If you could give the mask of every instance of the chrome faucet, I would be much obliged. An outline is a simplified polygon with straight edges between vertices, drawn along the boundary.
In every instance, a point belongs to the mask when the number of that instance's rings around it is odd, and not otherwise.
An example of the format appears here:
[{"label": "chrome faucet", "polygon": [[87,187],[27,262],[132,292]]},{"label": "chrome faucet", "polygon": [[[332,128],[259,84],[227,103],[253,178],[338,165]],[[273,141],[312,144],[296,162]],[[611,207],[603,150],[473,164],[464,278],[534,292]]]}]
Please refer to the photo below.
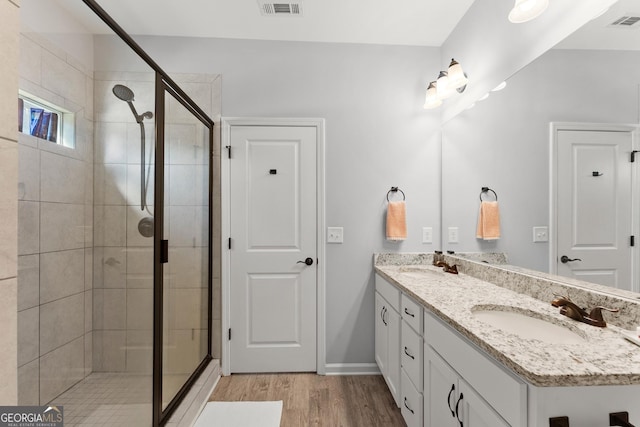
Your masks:
[{"label": "chrome faucet", "polygon": [[570,297],[558,297],[551,301],[552,306],[556,307],[560,307],[560,314],[564,315],[578,321],[597,327],[606,327],[606,323],[603,317],[602,310],[605,310],[611,312],[618,312],[618,309],[612,309],[600,306],[595,307],[588,312],[584,309],[579,307],[568,298]]}]

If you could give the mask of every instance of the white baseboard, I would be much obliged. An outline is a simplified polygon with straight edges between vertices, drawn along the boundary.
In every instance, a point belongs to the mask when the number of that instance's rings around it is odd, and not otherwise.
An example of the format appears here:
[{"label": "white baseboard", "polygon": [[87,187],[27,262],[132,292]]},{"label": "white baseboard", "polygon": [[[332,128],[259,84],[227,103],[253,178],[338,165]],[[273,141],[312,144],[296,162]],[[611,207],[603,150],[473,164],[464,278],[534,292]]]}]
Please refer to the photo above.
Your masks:
[{"label": "white baseboard", "polygon": [[325,364],[325,375],[381,375],[380,371],[376,363],[337,363],[333,364]]}]

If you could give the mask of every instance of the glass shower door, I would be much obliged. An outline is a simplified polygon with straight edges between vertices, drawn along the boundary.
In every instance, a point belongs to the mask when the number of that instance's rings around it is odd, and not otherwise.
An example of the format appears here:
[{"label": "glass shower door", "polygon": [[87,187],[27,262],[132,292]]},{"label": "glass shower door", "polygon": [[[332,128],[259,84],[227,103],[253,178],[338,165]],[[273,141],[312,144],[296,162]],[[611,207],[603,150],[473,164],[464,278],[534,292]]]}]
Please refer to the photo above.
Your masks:
[{"label": "glass shower door", "polygon": [[212,129],[173,91],[165,85],[164,98],[164,113],[163,188],[163,217],[161,250],[165,258],[162,262],[162,300],[161,407],[163,412],[171,411],[172,402],[177,402],[181,394],[185,393],[198,372],[210,358],[210,270],[210,165]]}]

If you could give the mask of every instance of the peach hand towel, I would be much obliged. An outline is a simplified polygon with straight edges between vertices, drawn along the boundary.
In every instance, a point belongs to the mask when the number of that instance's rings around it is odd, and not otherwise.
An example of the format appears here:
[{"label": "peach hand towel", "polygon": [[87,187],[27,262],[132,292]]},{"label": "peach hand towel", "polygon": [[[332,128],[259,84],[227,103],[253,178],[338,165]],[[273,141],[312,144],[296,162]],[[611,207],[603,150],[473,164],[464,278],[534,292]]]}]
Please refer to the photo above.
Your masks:
[{"label": "peach hand towel", "polygon": [[496,240],[500,238],[500,216],[498,202],[496,201],[482,201],[480,206],[477,229],[476,237],[485,240]]},{"label": "peach hand towel", "polygon": [[406,206],[404,201],[388,202],[386,225],[386,240],[397,241],[405,240],[407,236],[406,215]]}]

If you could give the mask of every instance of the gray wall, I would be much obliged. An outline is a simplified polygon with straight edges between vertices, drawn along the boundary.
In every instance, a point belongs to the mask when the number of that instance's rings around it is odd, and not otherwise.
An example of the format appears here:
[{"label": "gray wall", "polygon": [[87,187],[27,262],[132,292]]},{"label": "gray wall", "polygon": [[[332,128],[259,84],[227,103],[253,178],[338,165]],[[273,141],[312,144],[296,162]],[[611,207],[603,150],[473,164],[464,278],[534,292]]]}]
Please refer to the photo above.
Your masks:
[{"label": "gray wall", "polygon": [[[228,40],[193,38],[146,37],[137,39],[142,46],[168,72],[217,73],[222,75],[222,116],[322,117],[326,119],[326,210],[327,226],[344,226],[344,245],[327,245],[327,364],[374,363],[374,284],[372,270],[373,252],[412,251],[432,251],[438,247],[421,243],[421,227],[430,225],[434,230],[434,242],[439,242],[439,112],[422,110],[427,80],[443,66],[439,62],[439,48],[338,44]],[[384,240],[385,196],[391,186],[399,186],[407,195],[409,236],[406,242],[390,244]],[[96,39],[96,69],[109,70],[110,59],[119,54],[119,45],[107,37]]]},{"label": "gray wall", "polygon": [[[537,270],[548,271],[548,243],[532,243],[532,226],[549,225],[549,122],[619,123],[626,124],[638,123],[638,86],[640,79],[640,52],[632,51],[551,50],[511,78],[503,91],[492,93],[490,97],[446,123],[443,129],[443,231],[452,226],[460,227],[460,244],[448,244],[445,236],[443,248],[459,251],[494,251],[507,252],[511,263]],[[479,201],[480,186],[489,186],[498,193],[501,212],[502,238],[496,242],[485,242],[475,238]],[[616,78],[605,78],[613,65],[616,70]]]}]

